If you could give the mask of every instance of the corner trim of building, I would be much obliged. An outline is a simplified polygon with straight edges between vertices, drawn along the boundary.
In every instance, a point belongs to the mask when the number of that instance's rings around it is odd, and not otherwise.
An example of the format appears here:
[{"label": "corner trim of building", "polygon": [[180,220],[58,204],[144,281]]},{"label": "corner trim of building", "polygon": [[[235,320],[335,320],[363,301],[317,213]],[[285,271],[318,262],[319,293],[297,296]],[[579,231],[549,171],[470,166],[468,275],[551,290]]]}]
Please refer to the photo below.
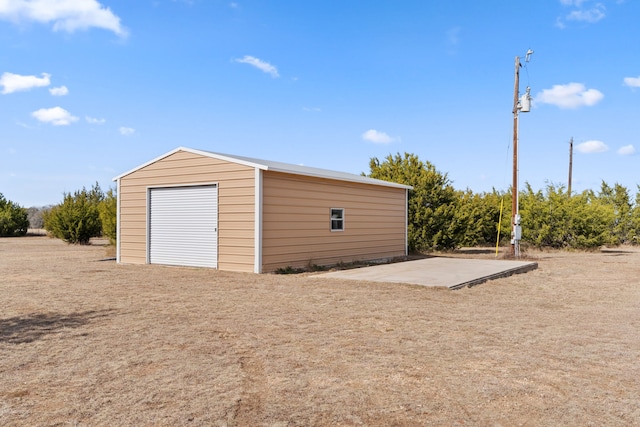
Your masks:
[{"label": "corner trim of building", "polygon": [[254,234],[254,273],[262,273],[262,237],[263,211],[262,207],[263,203],[263,170],[255,167],[255,194],[254,209],[255,213]]},{"label": "corner trim of building", "polygon": [[120,184],[121,182],[119,178],[116,182],[116,203],[117,201],[116,210],[116,262],[121,264],[121,205],[121,191]]}]

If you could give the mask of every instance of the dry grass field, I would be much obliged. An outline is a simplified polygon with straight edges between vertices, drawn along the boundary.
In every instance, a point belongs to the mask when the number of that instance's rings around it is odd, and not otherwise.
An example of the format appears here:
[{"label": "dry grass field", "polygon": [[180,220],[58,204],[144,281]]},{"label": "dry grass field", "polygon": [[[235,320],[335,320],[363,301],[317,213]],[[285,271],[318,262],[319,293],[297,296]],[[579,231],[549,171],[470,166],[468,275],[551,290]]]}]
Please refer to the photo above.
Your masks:
[{"label": "dry grass field", "polygon": [[368,426],[621,426],[640,425],[640,251],[631,247],[594,253],[549,252],[528,254],[540,264],[538,270],[457,291],[405,285],[311,279],[305,275],[255,275],[176,267],[118,265],[107,259],[105,246],[71,246],[46,237],[0,239],[0,425],[7,426]]}]

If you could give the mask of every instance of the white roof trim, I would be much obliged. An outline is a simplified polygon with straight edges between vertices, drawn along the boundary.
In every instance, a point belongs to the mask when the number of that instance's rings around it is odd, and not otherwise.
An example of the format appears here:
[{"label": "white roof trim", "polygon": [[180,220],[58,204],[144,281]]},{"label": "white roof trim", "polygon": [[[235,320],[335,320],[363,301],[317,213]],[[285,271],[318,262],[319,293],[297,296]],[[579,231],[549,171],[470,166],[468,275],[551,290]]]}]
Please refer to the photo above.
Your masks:
[{"label": "white roof trim", "polygon": [[408,189],[412,189],[413,187],[406,185],[372,178],[348,173],[278,162],[225,154],[211,152],[183,147],[179,147],[175,149],[113,178],[116,181],[134,172],[169,156],[179,151],[183,151],[247,166],[258,169],[291,174],[335,180],[390,187]]}]

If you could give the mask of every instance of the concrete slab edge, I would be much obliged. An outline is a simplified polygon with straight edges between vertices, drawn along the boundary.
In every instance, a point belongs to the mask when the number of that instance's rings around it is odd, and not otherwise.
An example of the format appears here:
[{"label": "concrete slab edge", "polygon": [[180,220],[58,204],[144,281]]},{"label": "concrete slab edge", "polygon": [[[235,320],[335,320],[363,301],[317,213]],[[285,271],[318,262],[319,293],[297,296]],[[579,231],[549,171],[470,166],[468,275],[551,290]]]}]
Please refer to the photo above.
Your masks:
[{"label": "concrete slab edge", "polygon": [[448,288],[452,290],[457,290],[461,289],[465,287],[469,287],[476,286],[491,280],[508,277],[515,274],[520,274],[532,271],[538,268],[538,263],[533,262],[527,264],[497,273],[486,276],[461,283],[449,286]]}]

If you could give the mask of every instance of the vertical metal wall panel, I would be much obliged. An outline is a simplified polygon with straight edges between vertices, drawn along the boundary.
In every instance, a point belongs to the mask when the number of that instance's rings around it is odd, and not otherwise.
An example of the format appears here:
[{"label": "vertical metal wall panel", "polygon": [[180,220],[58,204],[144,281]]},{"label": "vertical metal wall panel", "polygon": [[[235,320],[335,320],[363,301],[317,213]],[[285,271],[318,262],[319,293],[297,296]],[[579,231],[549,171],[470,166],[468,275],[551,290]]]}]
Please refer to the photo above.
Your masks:
[{"label": "vertical metal wall panel", "polygon": [[187,266],[217,268],[218,207],[217,186],[213,185],[200,186],[157,188],[151,188],[149,195],[149,262],[153,264],[161,264]]}]

